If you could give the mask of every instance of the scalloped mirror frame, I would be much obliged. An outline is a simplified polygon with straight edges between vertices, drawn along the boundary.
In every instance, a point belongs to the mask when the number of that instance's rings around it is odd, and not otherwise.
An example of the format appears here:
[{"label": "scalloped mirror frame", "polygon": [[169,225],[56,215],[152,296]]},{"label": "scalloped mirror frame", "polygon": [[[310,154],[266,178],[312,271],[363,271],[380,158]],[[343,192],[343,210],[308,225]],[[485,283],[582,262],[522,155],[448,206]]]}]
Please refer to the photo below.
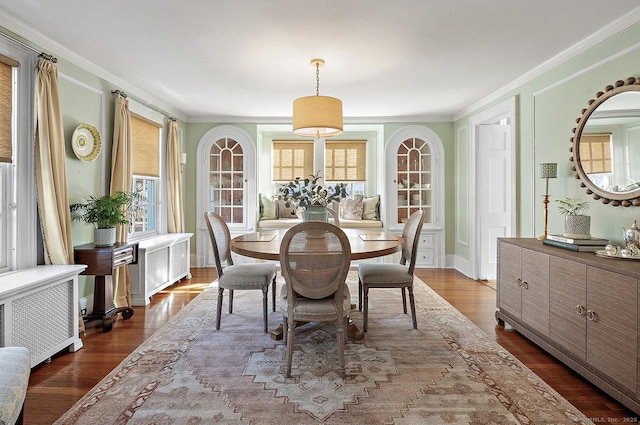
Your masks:
[{"label": "scalloped mirror frame", "polygon": [[640,79],[631,77],[626,80],[619,80],[613,85],[608,85],[603,92],[598,92],[595,99],[589,100],[587,108],[582,109],[581,116],[576,119],[577,127],[572,129],[573,136],[571,138],[572,145],[570,149],[572,153],[570,160],[573,164],[571,168],[575,174],[575,178],[580,180],[580,186],[585,188],[587,194],[590,194],[595,200],[600,200],[605,204],[610,204],[613,206],[640,206],[640,189],[628,192],[623,192],[619,193],[606,191],[593,183],[583,169],[580,159],[580,138],[583,130],[589,118],[596,108],[608,99],[618,94],[631,91],[640,91]]}]

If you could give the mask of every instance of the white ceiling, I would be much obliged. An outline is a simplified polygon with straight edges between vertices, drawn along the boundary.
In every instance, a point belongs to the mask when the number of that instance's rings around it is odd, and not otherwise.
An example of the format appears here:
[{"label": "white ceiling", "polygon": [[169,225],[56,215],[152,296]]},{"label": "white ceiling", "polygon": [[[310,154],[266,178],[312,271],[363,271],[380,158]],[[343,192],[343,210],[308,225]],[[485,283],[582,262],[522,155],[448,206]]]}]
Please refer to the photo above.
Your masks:
[{"label": "white ceiling", "polygon": [[130,95],[188,121],[235,121],[290,122],[293,98],[316,94],[315,70],[309,63],[312,58],[324,58],[327,64],[320,69],[320,94],[342,98],[345,122],[420,120],[451,120],[458,113],[531,74],[536,67],[549,65],[639,20],[640,12],[638,0],[341,0],[183,0],[116,0],[98,1],[76,0],[0,0],[0,25],[32,41],[56,56],[73,62],[118,86]]}]

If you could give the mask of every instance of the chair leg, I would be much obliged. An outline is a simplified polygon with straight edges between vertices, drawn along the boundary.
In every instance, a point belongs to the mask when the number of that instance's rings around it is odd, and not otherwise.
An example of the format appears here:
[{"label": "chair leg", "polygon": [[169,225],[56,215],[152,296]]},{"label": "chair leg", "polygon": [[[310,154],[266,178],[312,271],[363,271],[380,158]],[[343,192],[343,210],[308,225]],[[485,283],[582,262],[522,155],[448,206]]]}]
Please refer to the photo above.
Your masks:
[{"label": "chair leg", "polygon": [[273,312],[276,312],[276,277],[274,277],[272,284],[272,298]]},{"label": "chair leg", "polygon": [[358,282],[358,307],[359,311],[362,311],[362,291],[363,293],[362,285],[363,285],[361,280],[359,277]]},{"label": "chair leg", "polygon": [[368,294],[369,288],[363,286],[363,332],[367,332],[368,312]]},{"label": "chair leg", "polygon": [[268,298],[267,294],[268,290],[268,286],[263,289],[263,314],[264,328],[264,332],[267,333],[268,331]]},{"label": "chair leg", "polygon": [[343,317],[342,319],[338,319],[336,325],[336,334],[338,347],[339,365],[339,373],[342,378],[346,377],[345,376],[345,357],[344,353],[345,349],[344,333],[344,324],[347,319]]},{"label": "chair leg", "polygon": [[220,330],[221,314],[223,298],[223,293],[224,289],[219,287],[218,292],[217,306],[216,315],[216,330]]},{"label": "chair leg", "polygon": [[285,345],[285,346],[287,345],[288,329],[288,322],[286,317],[283,317],[282,327],[283,329],[283,342]]},{"label": "chair leg", "polygon": [[292,361],[295,337],[295,329],[296,321],[291,319],[288,324],[287,350],[287,362],[285,370],[285,375],[288,379],[291,377]]},{"label": "chair leg", "polygon": [[[417,323],[415,305],[414,295],[412,286],[409,286],[408,288],[411,311],[413,324],[413,328],[417,330]],[[404,289],[403,292],[404,294]]]},{"label": "chair leg", "polygon": [[406,296],[405,290],[404,286],[402,289],[401,287],[402,294],[403,310],[404,314],[407,314]]}]

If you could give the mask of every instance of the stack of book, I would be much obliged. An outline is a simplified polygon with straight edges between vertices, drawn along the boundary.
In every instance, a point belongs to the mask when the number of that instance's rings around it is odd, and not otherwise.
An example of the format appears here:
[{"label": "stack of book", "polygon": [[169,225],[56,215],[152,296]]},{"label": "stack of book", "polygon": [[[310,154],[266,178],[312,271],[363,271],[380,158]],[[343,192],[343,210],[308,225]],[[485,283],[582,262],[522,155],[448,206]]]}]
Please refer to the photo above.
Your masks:
[{"label": "stack of book", "polygon": [[571,238],[558,235],[548,235],[546,239],[543,240],[543,244],[579,252],[595,252],[600,250],[604,250],[605,246],[609,244],[609,240],[600,238],[580,239]]}]

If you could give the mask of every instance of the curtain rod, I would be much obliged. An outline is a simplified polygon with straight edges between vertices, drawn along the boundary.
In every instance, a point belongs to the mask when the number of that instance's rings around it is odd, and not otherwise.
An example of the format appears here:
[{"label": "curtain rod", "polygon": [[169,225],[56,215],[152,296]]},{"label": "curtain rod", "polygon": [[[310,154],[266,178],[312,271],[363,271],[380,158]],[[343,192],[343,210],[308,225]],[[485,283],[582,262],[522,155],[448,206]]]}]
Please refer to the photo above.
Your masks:
[{"label": "curtain rod", "polygon": [[57,58],[41,51],[4,32],[0,31],[0,35],[15,43],[20,45],[38,54],[38,56],[57,64]]},{"label": "curtain rod", "polygon": [[134,101],[157,112],[162,115],[170,121],[177,121],[177,119],[171,116],[166,112],[158,108],[153,105],[149,104],[138,99],[134,96],[128,96],[125,92],[117,89],[111,91],[111,93],[119,96],[125,99],[130,98]]}]

